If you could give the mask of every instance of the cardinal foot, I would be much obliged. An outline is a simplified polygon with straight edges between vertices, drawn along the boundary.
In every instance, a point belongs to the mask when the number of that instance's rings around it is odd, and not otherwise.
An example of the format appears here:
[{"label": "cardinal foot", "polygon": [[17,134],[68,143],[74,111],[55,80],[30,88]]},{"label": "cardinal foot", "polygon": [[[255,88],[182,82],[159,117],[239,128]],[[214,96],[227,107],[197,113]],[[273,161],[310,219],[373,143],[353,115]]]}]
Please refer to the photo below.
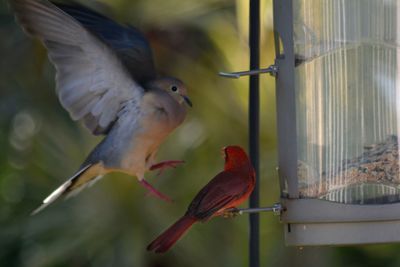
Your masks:
[{"label": "cardinal foot", "polygon": [[236,208],[231,208],[229,209],[228,209],[222,212],[221,216],[224,218],[228,219],[229,218],[234,218],[238,216],[239,214],[240,216],[240,211]]}]

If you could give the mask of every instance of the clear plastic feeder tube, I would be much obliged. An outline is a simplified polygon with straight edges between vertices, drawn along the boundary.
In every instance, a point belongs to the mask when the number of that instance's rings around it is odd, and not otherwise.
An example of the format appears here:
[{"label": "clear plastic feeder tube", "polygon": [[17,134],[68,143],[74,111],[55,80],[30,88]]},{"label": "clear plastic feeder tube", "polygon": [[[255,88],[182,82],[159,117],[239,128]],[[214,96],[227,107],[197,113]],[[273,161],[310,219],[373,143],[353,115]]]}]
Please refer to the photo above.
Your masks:
[{"label": "clear plastic feeder tube", "polygon": [[342,203],[363,204],[387,203],[400,201],[399,153],[398,144],[400,120],[400,0],[294,0],[294,37],[296,60],[295,72],[299,193],[301,198],[318,198]]}]

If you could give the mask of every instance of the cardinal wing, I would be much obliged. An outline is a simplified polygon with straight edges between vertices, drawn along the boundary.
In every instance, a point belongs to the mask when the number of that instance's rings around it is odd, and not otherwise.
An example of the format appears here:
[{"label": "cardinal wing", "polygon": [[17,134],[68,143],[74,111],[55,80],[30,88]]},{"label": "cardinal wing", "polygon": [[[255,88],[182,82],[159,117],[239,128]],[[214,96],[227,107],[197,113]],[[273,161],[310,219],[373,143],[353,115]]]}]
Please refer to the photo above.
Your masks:
[{"label": "cardinal wing", "polygon": [[188,208],[188,213],[202,219],[206,219],[223,209],[233,207],[248,193],[251,185],[244,179],[238,177],[239,173],[225,171],[220,173],[205,186],[196,196]]}]

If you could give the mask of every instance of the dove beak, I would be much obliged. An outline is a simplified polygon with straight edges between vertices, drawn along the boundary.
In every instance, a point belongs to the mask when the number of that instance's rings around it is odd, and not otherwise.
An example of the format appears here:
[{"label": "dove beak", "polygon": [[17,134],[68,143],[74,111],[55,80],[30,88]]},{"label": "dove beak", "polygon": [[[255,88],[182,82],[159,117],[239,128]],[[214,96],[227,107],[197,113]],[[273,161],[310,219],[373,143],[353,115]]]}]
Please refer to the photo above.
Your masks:
[{"label": "dove beak", "polygon": [[184,100],[188,106],[193,107],[193,105],[191,101],[187,96],[183,95],[181,95]]}]

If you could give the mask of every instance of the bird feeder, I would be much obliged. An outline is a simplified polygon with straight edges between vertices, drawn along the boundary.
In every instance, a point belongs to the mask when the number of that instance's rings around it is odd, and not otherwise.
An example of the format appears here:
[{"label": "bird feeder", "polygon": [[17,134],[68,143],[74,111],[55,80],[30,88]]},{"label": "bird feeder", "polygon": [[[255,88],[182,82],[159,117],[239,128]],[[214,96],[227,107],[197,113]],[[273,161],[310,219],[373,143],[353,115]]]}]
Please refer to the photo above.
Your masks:
[{"label": "bird feeder", "polygon": [[355,244],[400,242],[400,184],[399,161],[400,101],[400,2],[396,0],[379,1],[375,0],[328,1],[322,0],[274,0],[274,24],[276,35],[276,66],[278,70],[276,80],[279,151],[279,173],[281,185],[281,220],[284,225],[286,244],[295,246]]}]

